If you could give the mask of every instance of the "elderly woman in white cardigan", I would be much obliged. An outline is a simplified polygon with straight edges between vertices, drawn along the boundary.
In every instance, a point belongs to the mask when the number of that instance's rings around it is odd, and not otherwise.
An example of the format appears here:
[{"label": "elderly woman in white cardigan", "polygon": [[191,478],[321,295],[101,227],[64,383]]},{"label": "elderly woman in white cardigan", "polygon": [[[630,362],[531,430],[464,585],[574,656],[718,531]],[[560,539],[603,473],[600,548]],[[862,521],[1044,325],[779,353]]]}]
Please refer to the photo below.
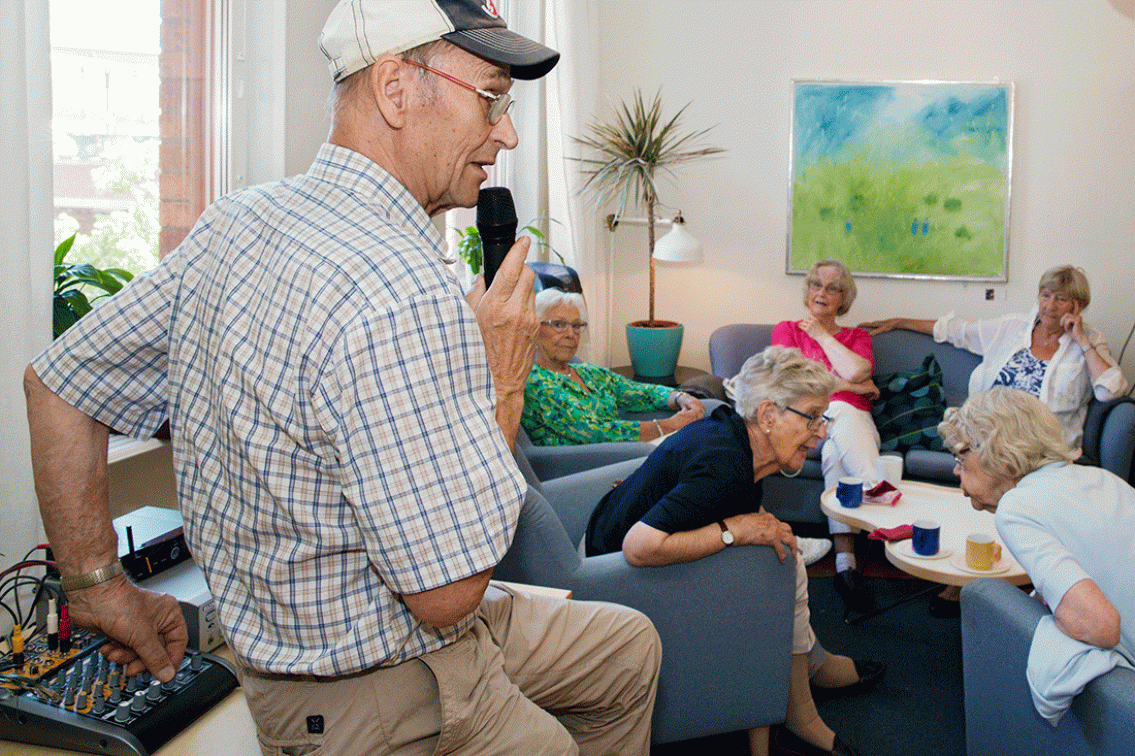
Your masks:
[{"label": "elderly woman in white cardigan", "polygon": [[960,319],[952,312],[936,320],[897,318],[860,324],[874,335],[897,328],[918,331],[984,357],[971,375],[969,389],[970,396],[997,386],[1006,386],[1023,390],[1035,395],[1054,413],[1060,424],[1064,441],[1072,450],[1081,447],[1084,421],[1091,396],[1105,402],[1124,395],[1130,386],[1110,353],[1107,342],[1100,331],[1083,320],[1082,313],[1091,301],[1089,282],[1081,269],[1064,264],[1046,271],[1039,281],[1037,307],[1030,314],[1010,314],[996,319],[970,322]]}]

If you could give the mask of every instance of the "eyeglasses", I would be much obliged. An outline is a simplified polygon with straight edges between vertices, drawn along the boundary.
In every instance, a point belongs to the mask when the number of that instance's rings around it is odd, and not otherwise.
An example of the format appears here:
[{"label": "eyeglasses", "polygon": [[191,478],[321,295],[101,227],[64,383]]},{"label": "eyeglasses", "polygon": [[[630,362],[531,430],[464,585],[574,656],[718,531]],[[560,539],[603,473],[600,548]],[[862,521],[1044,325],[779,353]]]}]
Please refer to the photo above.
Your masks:
[{"label": "eyeglasses", "polygon": [[805,413],[790,406],[785,406],[784,409],[792,412],[797,415],[801,416],[807,420],[807,429],[814,432],[822,426],[826,427],[831,422],[831,418],[823,415],[810,415]]},{"label": "eyeglasses", "polygon": [[576,332],[580,332],[588,326],[588,322],[582,322],[578,321],[574,322],[556,319],[558,320],[551,320],[541,321],[541,325],[545,325],[559,333],[565,332],[570,328]]},{"label": "eyeglasses", "polygon": [[428,71],[464,88],[474,92],[483,97],[490,102],[488,117],[489,123],[495,125],[509,111],[514,101],[509,93],[495,94],[476,87],[444,72],[410,59],[404,59],[404,62],[412,66]]},{"label": "eyeglasses", "polygon": [[842,287],[832,284],[824,285],[818,281],[811,281],[808,288],[812,291],[824,290],[829,295],[841,294],[843,291]]},{"label": "eyeglasses", "polygon": [[970,446],[966,446],[953,453],[954,459],[957,467],[964,467],[964,462],[963,455],[968,454],[972,450]]}]

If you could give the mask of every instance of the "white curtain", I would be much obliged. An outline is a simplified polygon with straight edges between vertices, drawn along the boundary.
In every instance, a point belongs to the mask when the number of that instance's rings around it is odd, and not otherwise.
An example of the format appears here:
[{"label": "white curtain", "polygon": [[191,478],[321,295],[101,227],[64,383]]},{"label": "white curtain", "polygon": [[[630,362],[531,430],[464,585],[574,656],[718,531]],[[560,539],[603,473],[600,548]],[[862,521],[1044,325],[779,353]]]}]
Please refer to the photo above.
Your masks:
[{"label": "white curtain", "polygon": [[518,210],[520,224],[535,216],[553,218],[546,231],[553,247],[581,277],[588,308],[589,338],[580,349],[580,357],[596,364],[609,365],[610,294],[608,284],[609,241],[599,213],[588,198],[579,195],[582,179],[579,162],[569,158],[581,154],[572,138],[579,135],[597,111],[591,4],[586,0],[528,0],[510,3],[503,9],[509,27],[562,53],[559,64],[537,86],[520,83],[515,117],[520,143],[517,149],[501,155],[500,183],[512,187]]},{"label": "white curtain", "polygon": [[[10,565],[44,539],[33,488],[22,378],[25,365],[50,342],[51,294],[51,270],[53,249],[51,103],[47,3],[42,0],[0,0],[0,143],[0,239],[5,281],[0,290],[0,308],[8,325],[0,363],[0,529],[0,568]],[[7,613],[0,615],[0,628],[8,628]]]}]

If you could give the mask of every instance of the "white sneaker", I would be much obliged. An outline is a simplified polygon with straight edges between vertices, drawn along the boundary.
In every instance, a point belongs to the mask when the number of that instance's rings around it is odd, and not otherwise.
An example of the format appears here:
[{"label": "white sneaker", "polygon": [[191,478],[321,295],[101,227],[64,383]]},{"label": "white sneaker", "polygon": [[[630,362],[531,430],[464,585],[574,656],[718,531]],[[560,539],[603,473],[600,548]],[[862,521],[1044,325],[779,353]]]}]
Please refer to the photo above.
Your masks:
[{"label": "white sneaker", "polygon": [[832,547],[832,541],[820,538],[813,538],[797,537],[798,548],[801,553],[804,560],[805,566],[810,566],[824,557]]}]

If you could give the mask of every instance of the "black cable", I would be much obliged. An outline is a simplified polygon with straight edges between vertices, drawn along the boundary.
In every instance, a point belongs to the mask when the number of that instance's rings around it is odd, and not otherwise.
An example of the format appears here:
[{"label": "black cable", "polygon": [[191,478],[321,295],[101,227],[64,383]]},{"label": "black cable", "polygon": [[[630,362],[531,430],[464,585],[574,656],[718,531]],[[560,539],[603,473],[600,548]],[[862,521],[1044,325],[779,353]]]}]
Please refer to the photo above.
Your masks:
[{"label": "black cable", "polygon": [[24,624],[22,620],[23,614],[19,598],[19,590],[20,586],[30,584],[38,586],[42,583],[43,578],[36,578],[28,576],[17,576],[4,582],[11,584],[6,587],[0,586],[0,603],[10,593],[14,593],[15,597],[14,601],[16,609],[16,622],[22,626]]},{"label": "black cable", "polygon": [[1124,343],[1117,360],[1117,364],[1122,364],[1124,354],[1128,345],[1131,340],[1133,334],[1135,334],[1135,322],[1133,322],[1132,326]]},{"label": "black cable", "polygon": [[31,619],[30,611],[33,611],[38,604],[45,590],[55,598],[57,610],[63,604],[63,595],[62,590],[55,585],[48,582],[48,576],[46,575],[37,580],[38,584],[37,590],[33,596],[29,612],[28,621]]},{"label": "black cable", "polygon": [[7,611],[12,618],[14,625],[20,625],[19,617],[15,614],[9,606],[1,601],[0,602],[0,607]]},{"label": "black cable", "polygon": [[31,555],[36,551],[40,549],[44,549],[48,548],[48,544],[38,544],[27,551],[21,561],[28,561]]}]

